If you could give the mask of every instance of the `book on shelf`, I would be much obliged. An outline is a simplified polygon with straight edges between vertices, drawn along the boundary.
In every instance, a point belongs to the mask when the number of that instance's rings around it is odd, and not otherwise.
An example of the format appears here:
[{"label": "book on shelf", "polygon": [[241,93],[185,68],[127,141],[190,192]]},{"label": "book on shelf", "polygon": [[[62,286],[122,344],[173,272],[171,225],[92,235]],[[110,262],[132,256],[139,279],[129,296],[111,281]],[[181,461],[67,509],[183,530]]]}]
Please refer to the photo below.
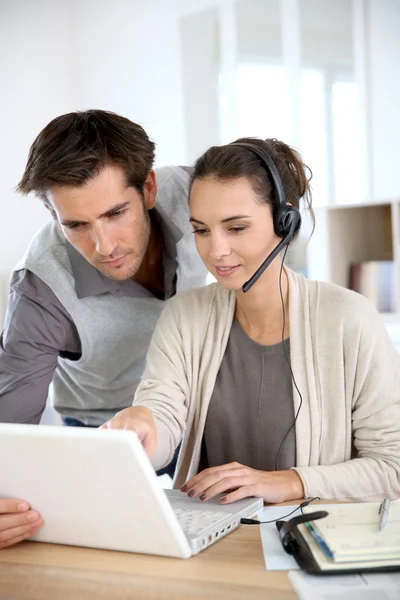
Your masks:
[{"label": "book on shelf", "polygon": [[381,260],[383,261],[370,261],[355,263],[351,263],[349,267],[349,289],[357,292],[368,298],[379,312],[386,313],[396,312],[395,286],[394,279],[395,272],[394,265],[394,261]]}]

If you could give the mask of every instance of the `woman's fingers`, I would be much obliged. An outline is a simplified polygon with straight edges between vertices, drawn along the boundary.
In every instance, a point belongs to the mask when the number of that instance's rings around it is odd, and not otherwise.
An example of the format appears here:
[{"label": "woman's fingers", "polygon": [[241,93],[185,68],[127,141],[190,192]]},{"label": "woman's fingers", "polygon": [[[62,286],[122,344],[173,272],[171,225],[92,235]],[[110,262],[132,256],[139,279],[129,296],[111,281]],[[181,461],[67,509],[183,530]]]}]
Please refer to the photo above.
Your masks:
[{"label": "woman's fingers", "polygon": [[183,492],[187,492],[207,480],[210,486],[211,485],[225,476],[230,472],[238,471],[241,469],[249,469],[239,463],[233,462],[234,463],[229,463],[216,467],[209,468],[205,469],[189,480],[179,489]]}]

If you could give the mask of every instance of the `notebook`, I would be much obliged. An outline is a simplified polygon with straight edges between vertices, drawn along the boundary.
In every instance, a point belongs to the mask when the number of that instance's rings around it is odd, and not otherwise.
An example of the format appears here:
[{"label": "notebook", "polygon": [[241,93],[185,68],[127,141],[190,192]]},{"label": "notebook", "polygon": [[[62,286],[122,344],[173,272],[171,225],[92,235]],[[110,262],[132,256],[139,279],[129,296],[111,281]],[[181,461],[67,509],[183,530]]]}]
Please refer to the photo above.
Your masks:
[{"label": "notebook", "polygon": [[[324,543],[321,549],[324,551],[324,545],[328,548],[335,562],[346,562],[370,560],[400,560],[400,503],[391,503],[388,521],[383,531],[378,530],[380,517],[379,511],[380,503],[360,503],[356,504],[332,505],[329,510],[327,517],[312,522],[309,531],[312,535],[313,530],[318,534]],[[304,510],[305,515],[313,511],[307,506]]]},{"label": "notebook", "polygon": [[39,425],[0,424],[0,493],[0,497],[15,497],[24,499],[43,516],[44,524],[31,539],[36,541],[187,558],[199,552],[230,533],[239,526],[241,517],[253,517],[263,508],[263,499],[250,497],[228,505],[221,504],[218,497],[206,502],[189,498],[178,490],[163,490],[159,484],[156,474],[136,434],[130,431]]},{"label": "notebook", "polygon": [[[379,531],[380,507],[379,501],[370,503],[336,504],[325,506],[318,505],[318,509],[327,509],[327,516],[303,523],[297,523],[289,533],[293,537],[291,550],[300,566],[310,573],[328,572],[343,573],[365,571],[400,570],[400,503],[396,502],[391,503],[387,524],[383,530]],[[315,508],[308,506],[303,509],[304,515],[315,513]]]}]

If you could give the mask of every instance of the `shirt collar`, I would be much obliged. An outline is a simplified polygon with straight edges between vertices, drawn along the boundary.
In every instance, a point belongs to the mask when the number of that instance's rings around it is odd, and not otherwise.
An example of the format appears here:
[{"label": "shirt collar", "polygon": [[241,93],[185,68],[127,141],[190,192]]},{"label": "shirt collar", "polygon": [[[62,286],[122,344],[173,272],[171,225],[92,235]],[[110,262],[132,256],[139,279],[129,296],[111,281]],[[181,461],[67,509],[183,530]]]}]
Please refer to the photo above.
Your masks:
[{"label": "shirt collar", "polygon": [[94,267],[67,241],[66,244],[67,251],[70,262],[75,283],[75,288],[78,298],[82,298],[99,295],[106,293],[116,293],[118,282],[107,277]]}]

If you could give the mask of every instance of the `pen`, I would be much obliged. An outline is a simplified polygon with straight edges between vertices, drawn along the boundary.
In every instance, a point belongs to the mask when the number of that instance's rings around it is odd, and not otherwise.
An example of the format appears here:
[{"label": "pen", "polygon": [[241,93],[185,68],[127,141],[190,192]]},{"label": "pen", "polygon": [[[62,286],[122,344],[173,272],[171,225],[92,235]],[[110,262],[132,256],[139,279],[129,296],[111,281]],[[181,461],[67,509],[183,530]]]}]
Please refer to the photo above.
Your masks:
[{"label": "pen", "polygon": [[390,503],[390,499],[385,498],[380,506],[379,511],[380,516],[379,527],[379,531],[383,530],[387,522],[389,513]]}]

